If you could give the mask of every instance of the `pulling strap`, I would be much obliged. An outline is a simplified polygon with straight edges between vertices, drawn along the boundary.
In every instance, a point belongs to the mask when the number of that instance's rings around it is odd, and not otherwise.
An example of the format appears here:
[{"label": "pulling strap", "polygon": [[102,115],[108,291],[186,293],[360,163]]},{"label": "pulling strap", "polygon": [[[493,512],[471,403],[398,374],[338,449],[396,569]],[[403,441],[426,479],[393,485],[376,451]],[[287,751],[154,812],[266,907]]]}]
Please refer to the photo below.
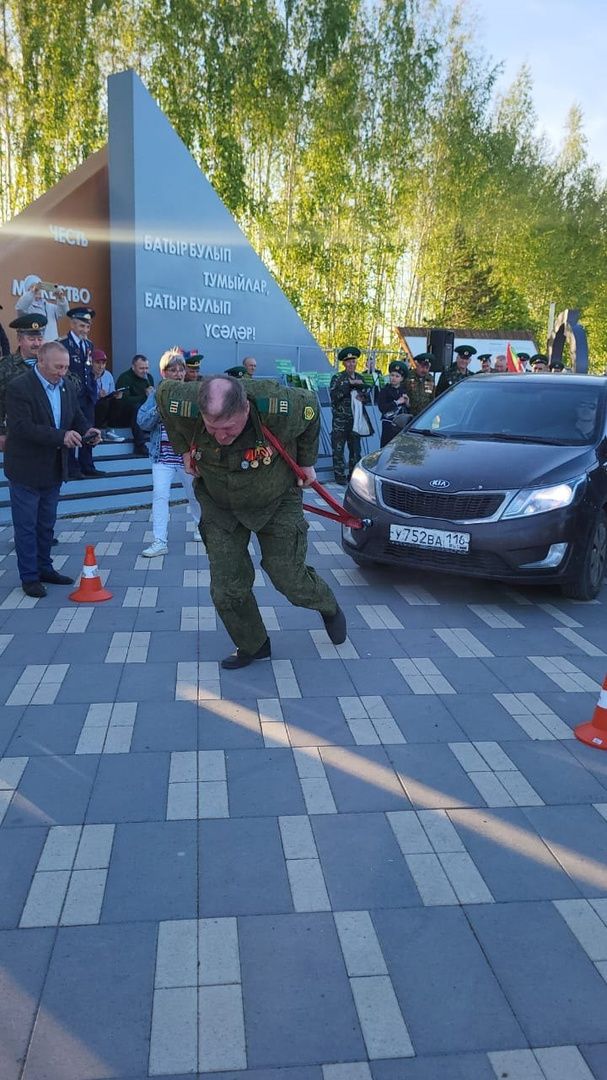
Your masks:
[{"label": "pulling strap", "polygon": [[[302,507],[311,512],[339,522],[344,526],[353,529],[365,528],[362,519],[350,515],[341,504],[337,502],[329,492],[317,480],[308,485],[313,489],[327,502],[334,512],[322,509],[304,502]],[[299,479],[305,480],[306,476],[302,468],[298,465],[275,435],[266,427],[262,423],[261,430],[264,438],[270,443]]]}]

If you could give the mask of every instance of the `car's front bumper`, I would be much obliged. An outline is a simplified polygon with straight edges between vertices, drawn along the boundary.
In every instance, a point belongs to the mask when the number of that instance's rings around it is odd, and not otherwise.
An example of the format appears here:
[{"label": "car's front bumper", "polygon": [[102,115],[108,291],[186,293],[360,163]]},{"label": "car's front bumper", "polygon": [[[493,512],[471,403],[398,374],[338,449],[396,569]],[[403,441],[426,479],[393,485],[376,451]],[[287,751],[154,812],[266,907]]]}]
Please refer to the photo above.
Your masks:
[{"label": "car's front bumper", "polygon": [[[576,576],[578,547],[574,542],[584,535],[591,520],[590,509],[580,504],[524,518],[467,522],[407,516],[363,500],[348,488],[344,502],[345,506],[352,514],[372,521],[367,528],[356,530],[342,530],[342,546],[347,553],[364,560],[405,567],[415,567],[479,577],[532,583],[564,580]],[[398,543],[390,539],[391,524],[405,524],[412,527],[468,533],[470,537],[468,553],[461,553]]]}]

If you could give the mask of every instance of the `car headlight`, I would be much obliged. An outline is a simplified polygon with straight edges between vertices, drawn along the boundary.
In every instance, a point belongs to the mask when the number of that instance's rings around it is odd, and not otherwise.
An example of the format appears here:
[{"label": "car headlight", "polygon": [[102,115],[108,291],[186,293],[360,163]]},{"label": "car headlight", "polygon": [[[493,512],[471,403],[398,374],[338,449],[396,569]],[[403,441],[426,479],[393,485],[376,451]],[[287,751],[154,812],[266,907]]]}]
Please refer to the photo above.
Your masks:
[{"label": "car headlight", "polygon": [[571,504],[576,494],[578,487],[586,478],[582,477],[565,483],[543,488],[519,491],[502,514],[504,518],[525,517],[565,507]]},{"label": "car headlight", "polygon": [[377,500],[375,489],[375,476],[361,465],[357,464],[353,471],[349,482],[350,486],[354,493],[369,502],[376,504]]}]

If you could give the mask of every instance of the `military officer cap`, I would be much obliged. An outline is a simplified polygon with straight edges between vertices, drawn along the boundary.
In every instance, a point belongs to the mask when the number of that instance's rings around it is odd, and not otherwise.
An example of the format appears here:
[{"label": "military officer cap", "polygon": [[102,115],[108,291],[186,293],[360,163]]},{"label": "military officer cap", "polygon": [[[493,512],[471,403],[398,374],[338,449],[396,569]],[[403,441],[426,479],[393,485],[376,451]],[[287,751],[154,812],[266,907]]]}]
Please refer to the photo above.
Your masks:
[{"label": "military officer cap", "polygon": [[425,352],[415,356],[413,361],[417,364],[418,363],[425,365],[430,365],[435,359],[434,355],[430,352]]},{"label": "military officer cap", "polygon": [[531,357],[530,361],[532,365],[537,364],[543,364],[549,367],[549,362],[547,354],[542,354],[536,353]]},{"label": "military officer cap", "polygon": [[248,370],[243,366],[235,366],[226,370],[224,373],[234,378],[240,379],[244,378],[248,376]]},{"label": "military officer cap", "polygon": [[201,362],[203,358],[203,354],[199,353],[197,349],[183,350],[183,357],[186,367],[193,370],[198,370]]},{"label": "military officer cap", "polygon": [[491,360],[492,354],[488,353],[489,354],[478,354],[478,360],[480,361]]},{"label": "military officer cap", "polygon": [[9,323],[9,328],[25,332],[41,332],[47,324],[47,317],[38,313],[31,313],[20,316]]},{"label": "military officer cap", "polygon": [[404,361],[400,360],[396,360],[389,363],[388,371],[390,374],[395,372],[401,374],[404,379],[408,374],[408,368]]},{"label": "military officer cap", "polygon": [[84,320],[89,322],[94,318],[96,313],[93,309],[83,306],[72,308],[66,313],[68,318]]},{"label": "military officer cap", "polygon": [[550,366],[549,364],[551,370],[556,370],[561,371],[565,370],[565,365],[562,360],[555,359],[550,361]]},{"label": "military officer cap", "polygon": [[455,348],[454,351],[456,354],[463,358],[469,358],[476,354],[477,350],[473,346],[469,345],[460,345]]},{"label": "military officer cap", "polygon": [[517,356],[520,361],[526,362],[530,360],[530,356],[528,353],[524,352],[518,352]]},{"label": "military officer cap", "polygon": [[355,346],[347,346],[338,351],[337,358],[340,363],[348,360],[349,359],[358,359],[361,355],[361,350]]}]

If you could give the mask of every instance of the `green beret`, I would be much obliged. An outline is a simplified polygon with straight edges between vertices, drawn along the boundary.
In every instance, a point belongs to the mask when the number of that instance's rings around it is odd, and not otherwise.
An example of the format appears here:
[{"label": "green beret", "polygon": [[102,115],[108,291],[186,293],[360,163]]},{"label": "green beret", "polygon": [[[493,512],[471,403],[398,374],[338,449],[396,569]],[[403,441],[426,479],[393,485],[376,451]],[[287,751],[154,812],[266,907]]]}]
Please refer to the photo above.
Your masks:
[{"label": "green beret", "polygon": [[47,317],[38,313],[29,313],[16,318],[9,323],[9,328],[19,331],[38,331],[42,332],[43,328],[47,326]]},{"label": "green beret", "polygon": [[354,346],[347,346],[338,351],[337,358],[340,363],[350,359],[358,359],[361,355],[361,350]]}]

